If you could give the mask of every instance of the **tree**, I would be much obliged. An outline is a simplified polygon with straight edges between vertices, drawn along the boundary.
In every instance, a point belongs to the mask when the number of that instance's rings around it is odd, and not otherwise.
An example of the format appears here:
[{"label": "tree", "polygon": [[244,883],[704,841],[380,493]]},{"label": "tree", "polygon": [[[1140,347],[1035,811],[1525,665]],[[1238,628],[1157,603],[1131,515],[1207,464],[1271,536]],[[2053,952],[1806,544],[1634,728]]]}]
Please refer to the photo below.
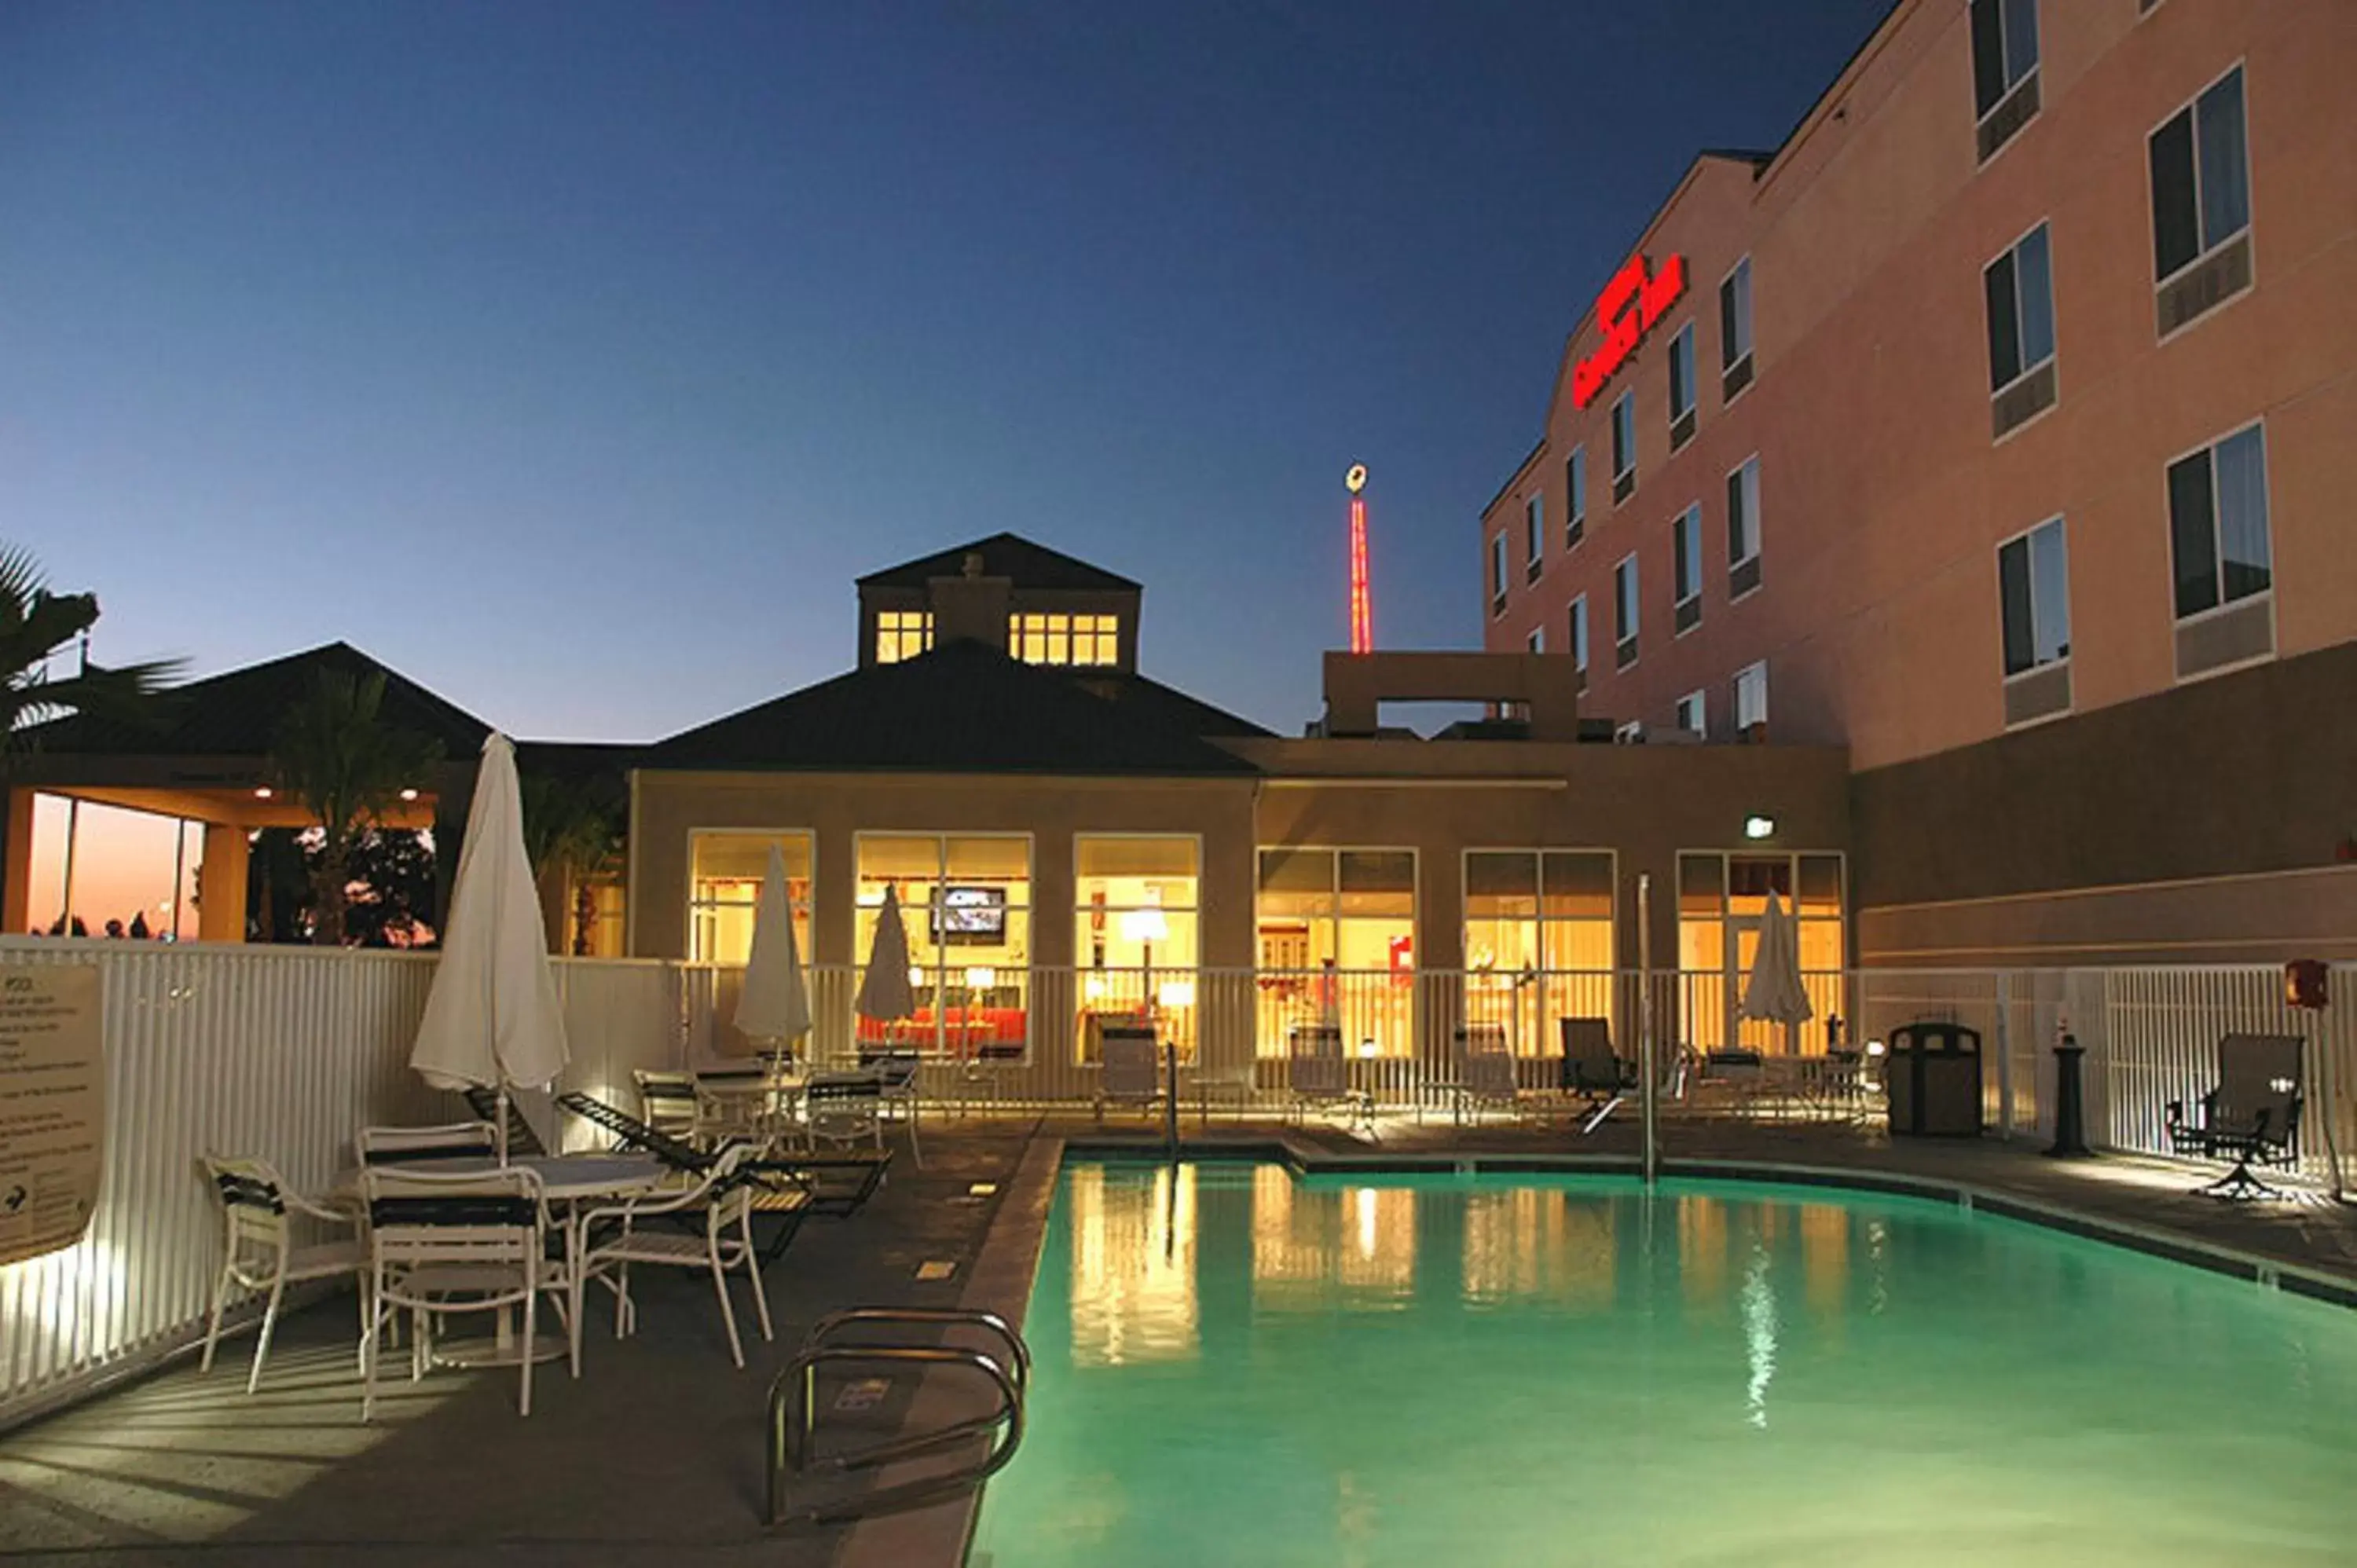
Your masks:
[{"label": "tree", "polygon": [[596,881],[618,865],[624,841],[618,802],[594,781],[565,779],[544,774],[534,774],[520,781],[525,845],[536,879],[561,870],[573,895],[570,940],[565,945],[575,957],[589,955],[597,916]]},{"label": "tree", "polygon": [[101,614],[95,595],[53,595],[35,558],[19,545],[0,545],[0,763],[23,749],[25,726],[79,714],[136,724],[152,722],[159,715],[158,694],[179,668],[178,661],[155,661],[109,668],[87,665],[74,676],[51,678],[47,664],[88,632]]},{"label": "tree", "polygon": [[386,678],[381,670],[358,677],[345,671],[320,671],[312,690],[283,717],[270,766],[274,779],[315,821],[323,835],[312,860],[314,903],[313,941],[320,945],[343,945],[352,860],[363,838],[379,828],[405,789],[415,789],[442,753],[438,742],[380,721]]},{"label": "tree", "polygon": [[265,943],[308,941],[313,887],[309,859],[302,841],[306,830],[274,827],[258,830],[253,836],[249,851],[247,919],[254,940]]},{"label": "tree", "polygon": [[417,947],[439,936],[431,929],[435,895],[435,853],[428,836],[413,830],[381,830],[366,833],[353,849],[348,869],[348,886],[351,890],[345,914],[347,939],[363,947]]}]

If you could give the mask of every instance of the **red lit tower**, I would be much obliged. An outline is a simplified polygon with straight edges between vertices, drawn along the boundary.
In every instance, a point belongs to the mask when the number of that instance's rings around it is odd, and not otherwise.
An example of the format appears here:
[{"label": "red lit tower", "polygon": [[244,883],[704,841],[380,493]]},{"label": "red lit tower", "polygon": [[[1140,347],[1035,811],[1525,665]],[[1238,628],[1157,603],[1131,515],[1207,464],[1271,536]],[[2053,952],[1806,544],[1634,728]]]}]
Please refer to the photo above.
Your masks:
[{"label": "red lit tower", "polygon": [[1362,492],[1367,478],[1366,467],[1361,463],[1349,468],[1345,481],[1350,496],[1350,616],[1351,652],[1362,655],[1372,651],[1372,614],[1365,503]]}]

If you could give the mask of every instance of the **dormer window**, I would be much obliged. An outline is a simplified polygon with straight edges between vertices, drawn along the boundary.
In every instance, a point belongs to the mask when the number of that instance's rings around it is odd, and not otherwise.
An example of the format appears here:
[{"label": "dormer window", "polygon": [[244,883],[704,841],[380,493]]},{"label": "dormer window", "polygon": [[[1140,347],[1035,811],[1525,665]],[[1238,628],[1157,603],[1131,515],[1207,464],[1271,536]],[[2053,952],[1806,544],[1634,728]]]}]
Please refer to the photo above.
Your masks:
[{"label": "dormer window", "polygon": [[930,612],[886,610],[877,613],[875,663],[891,663],[915,658],[931,649],[933,642],[933,618]]},{"label": "dormer window", "polygon": [[1119,660],[1119,617],[1110,614],[1021,613],[1008,617],[1008,654],[1021,661],[1048,665],[1114,666]]}]

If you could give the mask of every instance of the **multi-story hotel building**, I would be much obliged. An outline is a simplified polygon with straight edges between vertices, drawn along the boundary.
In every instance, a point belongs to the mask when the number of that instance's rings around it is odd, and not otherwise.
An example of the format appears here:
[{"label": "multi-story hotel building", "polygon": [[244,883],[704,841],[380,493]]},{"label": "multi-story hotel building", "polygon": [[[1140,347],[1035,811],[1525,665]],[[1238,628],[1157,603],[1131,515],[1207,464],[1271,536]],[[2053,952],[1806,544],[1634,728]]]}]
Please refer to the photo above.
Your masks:
[{"label": "multi-story hotel building", "polygon": [[1848,747],[1859,956],[1878,962],[2074,961],[2357,952],[2357,5],[2303,0],[1900,0],[1778,150],[1699,156],[1568,339],[1541,439],[1481,516],[1482,615],[1488,648],[1566,653],[1579,669],[1584,708],[1646,738],[1804,741]]}]

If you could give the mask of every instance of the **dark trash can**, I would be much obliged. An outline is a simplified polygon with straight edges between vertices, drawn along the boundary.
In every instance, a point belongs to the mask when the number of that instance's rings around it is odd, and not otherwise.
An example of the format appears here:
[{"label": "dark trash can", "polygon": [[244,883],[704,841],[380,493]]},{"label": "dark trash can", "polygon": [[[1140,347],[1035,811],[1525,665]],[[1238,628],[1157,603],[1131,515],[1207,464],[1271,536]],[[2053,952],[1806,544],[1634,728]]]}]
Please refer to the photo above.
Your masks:
[{"label": "dark trash can", "polygon": [[1891,1030],[1886,1071],[1889,1129],[1894,1135],[1977,1136],[1983,1132],[1984,1100],[1980,1033],[1953,1022],[1924,1020],[1904,1025]]}]

